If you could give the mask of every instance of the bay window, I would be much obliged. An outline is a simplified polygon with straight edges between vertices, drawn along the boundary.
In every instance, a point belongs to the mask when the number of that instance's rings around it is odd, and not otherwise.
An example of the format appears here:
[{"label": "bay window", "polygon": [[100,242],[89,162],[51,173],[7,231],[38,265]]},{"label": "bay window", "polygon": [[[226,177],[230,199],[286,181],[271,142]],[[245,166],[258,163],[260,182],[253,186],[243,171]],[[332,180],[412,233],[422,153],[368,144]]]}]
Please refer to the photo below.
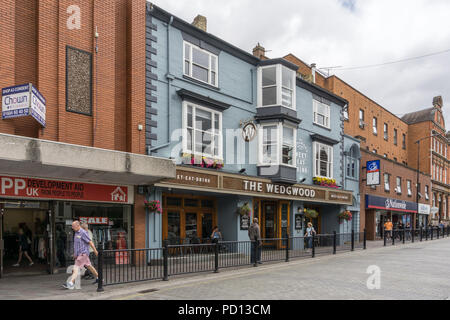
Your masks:
[{"label": "bay window", "polygon": [[296,160],[295,156],[296,144],[296,136],[297,132],[296,128],[278,123],[274,124],[262,124],[260,127],[260,145],[260,158],[259,165],[282,165],[295,166]]},{"label": "bay window", "polygon": [[313,145],[314,163],[313,161],[314,167],[314,174],[316,177],[333,178],[333,147],[328,145],[323,144],[318,142],[314,142]]},{"label": "bay window", "polygon": [[222,148],[222,115],[220,112],[188,102],[183,102],[183,128],[185,133],[183,139],[183,152],[201,156],[205,156],[217,159],[223,159]]},{"label": "bay window", "polygon": [[280,105],[291,109],[295,109],[296,94],[295,93],[296,81],[295,83],[296,72],[280,64],[268,66],[258,68],[258,107],[280,106]]},{"label": "bay window", "polygon": [[206,83],[216,87],[218,86],[218,57],[215,55],[192,44],[184,41],[184,74],[195,79]]}]

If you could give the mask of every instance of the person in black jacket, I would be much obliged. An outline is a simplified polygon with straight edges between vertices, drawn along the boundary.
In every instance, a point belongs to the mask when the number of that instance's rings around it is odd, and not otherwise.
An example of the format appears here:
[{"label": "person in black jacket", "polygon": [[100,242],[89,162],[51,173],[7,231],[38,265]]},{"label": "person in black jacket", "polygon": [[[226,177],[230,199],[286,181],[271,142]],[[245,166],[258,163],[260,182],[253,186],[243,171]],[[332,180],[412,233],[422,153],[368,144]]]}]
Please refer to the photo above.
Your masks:
[{"label": "person in black jacket", "polygon": [[20,228],[19,231],[19,257],[17,263],[12,266],[17,267],[19,267],[22,259],[22,255],[26,255],[25,256],[29,261],[30,262],[29,266],[31,266],[34,264],[28,253],[30,249],[30,245],[31,241],[25,234],[22,228]]}]

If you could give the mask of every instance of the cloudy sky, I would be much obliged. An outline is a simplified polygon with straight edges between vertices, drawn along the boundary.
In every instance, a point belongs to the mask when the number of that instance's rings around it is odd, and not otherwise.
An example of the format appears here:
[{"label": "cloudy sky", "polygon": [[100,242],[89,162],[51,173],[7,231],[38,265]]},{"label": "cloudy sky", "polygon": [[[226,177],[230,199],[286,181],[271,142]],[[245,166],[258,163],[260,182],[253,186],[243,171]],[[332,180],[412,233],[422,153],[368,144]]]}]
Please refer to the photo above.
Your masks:
[{"label": "cloudy sky", "polygon": [[[308,64],[315,62],[319,68],[341,66],[332,72],[396,115],[401,116],[405,113],[431,107],[433,96],[443,95],[447,130],[450,129],[450,80],[450,0],[444,0],[241,0],[152,0],[152,2],[187,22],[192,22],[197,13],[208,17],[208,32],[250,53],[258,42],[268,50],[267,56],[274,58],[292,53]],[[353,68],[392,62],[447,51],[447,52],[409,61],[368,68]]]}]

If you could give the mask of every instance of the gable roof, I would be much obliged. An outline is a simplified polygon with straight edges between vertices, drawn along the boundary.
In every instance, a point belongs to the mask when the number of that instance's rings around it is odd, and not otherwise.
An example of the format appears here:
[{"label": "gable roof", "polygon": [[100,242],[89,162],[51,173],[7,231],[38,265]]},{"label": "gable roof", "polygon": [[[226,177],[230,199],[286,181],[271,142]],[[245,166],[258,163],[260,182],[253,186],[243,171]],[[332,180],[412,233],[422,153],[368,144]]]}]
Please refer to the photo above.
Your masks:
[{"label": "gable roof", "polygon": [[402,117],[402,120],[409,124],[413,124],[426,121],[434,121],[435,117],[435,113],[436,109],[433,107],[431,108],[430,108],[414,112],[406,114]]}]

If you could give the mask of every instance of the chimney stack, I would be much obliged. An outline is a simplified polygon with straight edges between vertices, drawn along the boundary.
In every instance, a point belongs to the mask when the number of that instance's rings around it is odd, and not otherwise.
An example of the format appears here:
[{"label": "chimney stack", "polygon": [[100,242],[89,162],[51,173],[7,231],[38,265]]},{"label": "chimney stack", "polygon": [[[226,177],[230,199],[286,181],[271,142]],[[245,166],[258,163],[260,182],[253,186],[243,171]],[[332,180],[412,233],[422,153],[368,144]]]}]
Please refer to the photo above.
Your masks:
[{"label": "chimney stack", "polygon": [[443,101],[442,96],[438,96],[433,98],[433,106],[440,109],[443,107]]},{"label": "chimney stack", "polygon": [[253,55],[260,59],[264,59],[262,58],[265,57],[265,48],[260,45],[260,43],[259,42],[253,50]]},{"label": "chimney stack", "polygon": [[198,28],[204,31],[205,32],[207,32],[207,19],[206,17],[201,15],[197,15],[192,23],[192,25],[193,25]]},{"label": "chimney stack", "polygon": [[314,63],[311,64],[312,79],[312,83],[316,83],[316,64]]}]

